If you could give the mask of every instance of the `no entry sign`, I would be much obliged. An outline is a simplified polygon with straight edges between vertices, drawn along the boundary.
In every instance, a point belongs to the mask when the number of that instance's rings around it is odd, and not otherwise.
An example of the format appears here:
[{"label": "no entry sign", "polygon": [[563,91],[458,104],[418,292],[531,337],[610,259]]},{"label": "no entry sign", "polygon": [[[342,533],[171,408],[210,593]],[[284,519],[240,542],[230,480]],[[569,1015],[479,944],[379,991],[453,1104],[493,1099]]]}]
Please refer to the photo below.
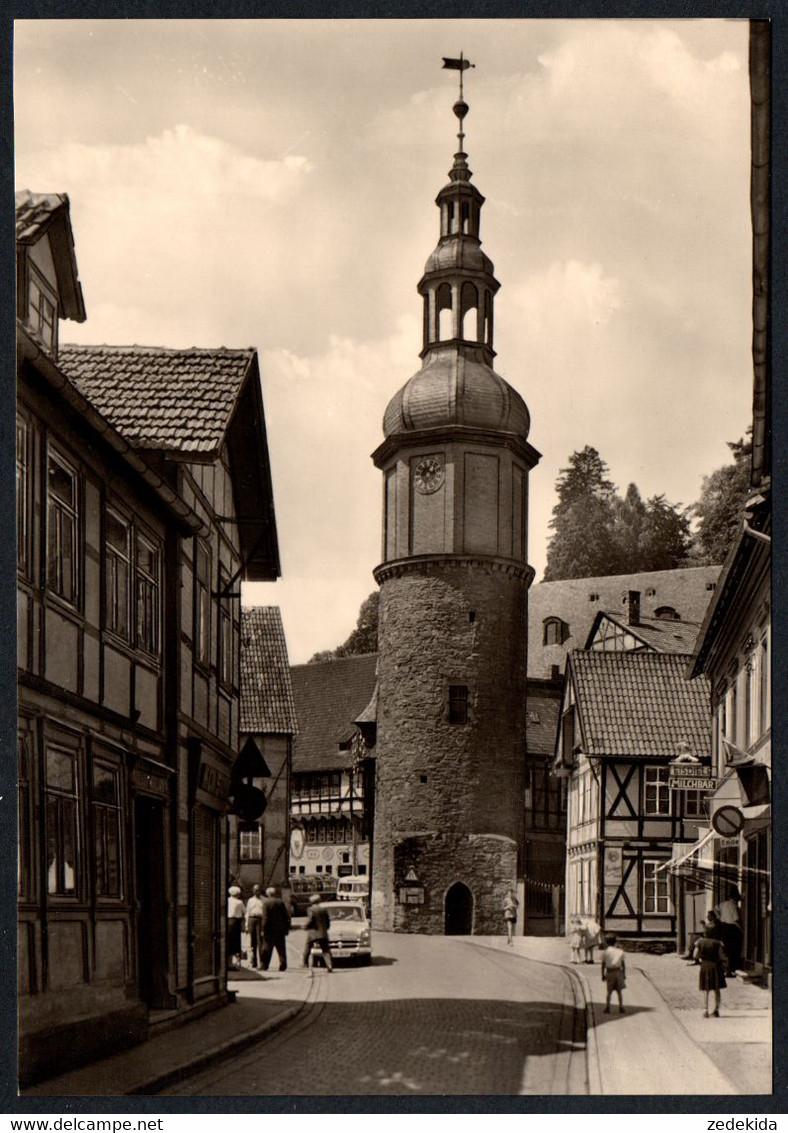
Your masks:
[{"label": "no entry sign", "polygon": [[718,809],[712,817],[711,824],[716,833],[723,837],[730,837],[739,833],[744,823],[744,817],[741,810],[735,806],[727,805]]}]

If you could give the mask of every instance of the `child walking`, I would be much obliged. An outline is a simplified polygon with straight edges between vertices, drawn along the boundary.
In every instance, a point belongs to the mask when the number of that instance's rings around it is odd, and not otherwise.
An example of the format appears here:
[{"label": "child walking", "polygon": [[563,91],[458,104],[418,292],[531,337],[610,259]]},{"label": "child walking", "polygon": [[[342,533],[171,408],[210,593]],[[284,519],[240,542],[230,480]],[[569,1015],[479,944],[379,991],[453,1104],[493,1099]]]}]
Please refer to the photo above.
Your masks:
[{"label": "child walking", "polygon": [[582,923],[579,917],[574,917],[571,921],[571,929],[569,937],[569,941],[571,952],[571,963],[576,964],[581,963],[581,950],[584,944],[584,936]]},{"label": "child walking", "polygon": [[603,1013],[610,1013],[610,1003],[613,991],[617,994],[620,1013],[625,1013],[622,994],[626,984],[625,954],[622,949],[617,946],[617,938],[614,933],[606,937],[606,946],[603,951],[601,960],[602,978],[606,985],[606,1001]]}]

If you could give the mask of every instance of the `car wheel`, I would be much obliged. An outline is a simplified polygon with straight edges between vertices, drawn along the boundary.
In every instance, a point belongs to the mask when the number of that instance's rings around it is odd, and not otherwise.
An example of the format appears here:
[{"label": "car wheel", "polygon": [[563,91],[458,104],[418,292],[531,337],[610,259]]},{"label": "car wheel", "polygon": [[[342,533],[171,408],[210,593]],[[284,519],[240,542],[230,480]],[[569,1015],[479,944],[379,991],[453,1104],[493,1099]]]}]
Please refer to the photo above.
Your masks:
[{"label": "car wheel", "polygon": [[363,966],[370,966],[372,959],[371,955],[365,955],[357,958],[357,962]]}]

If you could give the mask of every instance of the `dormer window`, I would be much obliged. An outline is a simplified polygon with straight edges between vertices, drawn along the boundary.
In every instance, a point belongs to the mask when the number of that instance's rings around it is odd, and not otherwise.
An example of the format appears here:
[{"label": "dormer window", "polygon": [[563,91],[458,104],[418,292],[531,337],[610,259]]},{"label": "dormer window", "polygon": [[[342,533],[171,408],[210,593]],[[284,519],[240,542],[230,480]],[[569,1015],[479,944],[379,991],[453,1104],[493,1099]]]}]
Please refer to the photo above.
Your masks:
[{"label": "dormer window", "polygon": [[660,606],[654,611],[654,615],[656,618],[668,620],[681,620],[678,612],[675,608],[668,606]]},{"label": "dormer window", "polygon": [[27,323],[32,332],[48,352],[55,353],[57,344],[57,309],[55,296],[43,281],[42,277],[31,268],[28,291],[28,304]]}]

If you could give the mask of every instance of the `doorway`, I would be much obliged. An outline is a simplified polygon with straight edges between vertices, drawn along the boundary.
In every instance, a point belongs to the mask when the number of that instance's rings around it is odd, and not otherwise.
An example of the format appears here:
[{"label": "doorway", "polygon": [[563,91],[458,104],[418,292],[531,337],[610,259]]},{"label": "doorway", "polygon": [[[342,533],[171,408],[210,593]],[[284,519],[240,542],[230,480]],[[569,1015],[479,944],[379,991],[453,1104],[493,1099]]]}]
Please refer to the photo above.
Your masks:
[{"label": "doorway", "polygon": [[448,889],[445,899],[445,935],[471,935],[473,920],[473,896],[469,888],[463,882],[457,882]]},{"label": "doorway", "polygon": [[164,818],[164,804],[159,800],[137,795],[134,805],[135,831],[135,875],[137,934],[137,975],[140,999],[152,1009],[161,1009],[168,1006],[169,995],[167,985],[168,951],[167,947],[168,933],[165,884],[166,872]]}]

